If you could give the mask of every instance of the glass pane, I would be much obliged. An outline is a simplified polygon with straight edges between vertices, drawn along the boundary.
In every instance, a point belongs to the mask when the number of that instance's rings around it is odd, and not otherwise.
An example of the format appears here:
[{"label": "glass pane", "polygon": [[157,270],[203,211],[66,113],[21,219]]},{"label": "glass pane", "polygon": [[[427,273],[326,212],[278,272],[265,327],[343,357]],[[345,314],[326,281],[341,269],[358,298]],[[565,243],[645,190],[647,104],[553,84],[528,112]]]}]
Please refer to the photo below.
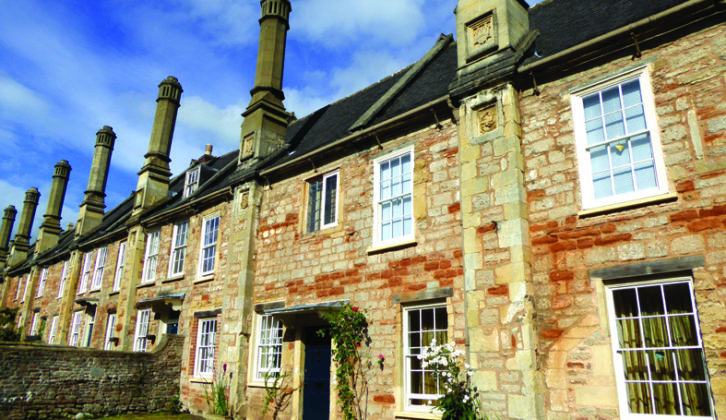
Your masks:
[{"label": "glass pane", "polygon": [[663,289],[665,296],[667,310],[669,314],[693,313],[693,309],[691,299],[691,294],[689,286],[687,283],[678,283],[674,284],[663,285]]},{"label": "glass pane", "polygon": [[392,203],[392,218],[397,218],[395,219],[401,218],[402,214],[402,204],[401,199],[394,199],[396,200],[392,200],[391,205]]},{"label": "glass pane", "polygon": [[672,343],[673,346],[695,346],[699,345],[696,333],[695,321],[692,315],[685,315],[681,316],[669,317],[669,321]]},{"label": "glass pane", "polygon": [[410,368],[413,370],[421,370],[422,368],[422,361],[417,358],[419,357],[409,357],[410,364]]},{"label": "glass pane", "polygon": [[676,350],[678,375],[680,380],[695,381],[706,381],[705,370],[705,366],[703,358],[703,351],[700,349],[688,349]]},{"label": "glass pane", "polygon": [[622,356],[625,380],[643,381],[648,379],[648,368],[645,353],[642,351],[622,351]]},{"label": "glass pane", "polygon": [[[427,346],[431,346],[432,342],[436,336],[434,332],[430,330],[425,330],[421,335],[422,345]],[[440,343],[436,342],[438,343],[436,344],[442,344]]]},{"label": "glass pane", "polygon": [[623,319],[617,321],[619,342],[621,348],[640,348],[643,346],[639,320],[637,319]]},{"label": "glass pane", "polygon": [[629,166],[631,161],[630,156],[630,150],[626,141],[621,141],[610,145],[610,153],[613,167],[617,167],[627,165]]},{"label": "glass pane", "polygon": [[657,414],[666,414],[675,415],[679,413],[680,402],[678,398],[678,394],[676,384],[668,383],[652,383],[653,390],[653,394],[655,405],[655,410]]},{"label": "glass pane", "polygon": [[602,92],[603,112],[606,114],[616,111],[620,110],[621,108],[619,93],[619,86],[614,86],[614,87],[607,89]]},{"label": "glass pane", "polygon": [[625,134],[625,129],[624,124],[622,119],[622,115],[619,111],[614,113],[608,114],[605,115],[605,122],[607,135],[607,139],[612,139],[626,135]]},{"label": "glass pane", "polygon": [[644,114],[644,110],[642,105],[631,107],[625,109],[625,115],[628,133],[632,133],[643,130],[646,128],[645,118]]},{"label": "glass pane", "polygon": [[590,120],[594,118],[599,117],[601,113],[600,104],[599,94],[596,93],[589,96],[583,98],[583,103],[585,118],[586,120]]},{"label": "glass pane", "polygon": [[422,378],[423,374],[420,372],[410,372],[410,387],[411,393],[418,394],[423,393],[423,382]]},{"label": "glass pane", "polygon": [[639,80],[635,78],[635,80],[628,82],[622,84],[622,91],[624,106],[627,107],[642,103],[639,86]]},{"label": "glass pane", "polygon": [[646,383],[627,383],[628,401],[630,412],[634,413],[647,414],[653,413],[652,412],[650,389],[649,385]]},{"label": "glass pane", "polygon": [[380,166],[380,179],[382,183],[387,180],[391,178],[389,162],[382,162]]},{"label": "glass pane", "polygon": [[636,300],[635,289],[623,289],[619,290],[614,290],[612,294],[615,310],[615,314],[617,318],[629,317],[633,317],[638,315],[637,301]]},{"label": "glass pane", "polygon": [[641,314],[645,316],[652,315],[661,315],[665,314],[663,307],[663,303],[660,286],[656,285],[656,286],[643,287],[638,289],[638,297],[640,305]]},{"label": "glass pane", "polygon": [[435,328],[434,321],[434,308],[428,308],[426,309],[422,309],[421,312],[422,321],[421,325],[423,330],[431,330]]},{"label": "glass pane", "polygon": [[701,384],[683,383],[681,385],[682,409],[684,415],[695,416],[712,416],[712,411],[711,411],[708,387],[706,384]]},{"label": "glass pane", "polygon": [[594,172],[599,172],[609,170],[610,167],[606,144],[594,148],[590,150],[591,164],[591,170]]},{"label": "glass pane", "polygon": [[667,350],[659,350],[655,351],[647,351],[649,365],[651,373],[652,380],[659,381],[676,381],[676,373],[674,360],[675,354],[673,351]]},{"label": "glass pane", "polygon": [[635,173],[637,185],[638,190],[642,190],[651,188],[655,188],[657,185],[655,174],[655,170],[653,162],[635,164]]},{"label": "glass pane", "polygon": [[655,318],[645,318],[642,320],[643,324],[645,343],[645,347],[664,347],[669,346],[669,341],[666,326],[666,317],[657,317]]},{"label": "glass pane", "polygon": [[417,310],[410,310],[409,312],[408,310],[408,314],[409,326],[408,324],[409,331],[420,331],[420,312]]},{"label": "glass pane", "polygon": [[391,225],[390,221],[382,224],[381,229],[381,240],[387,240],[392,238]]},{"label": "glass pane", "polygon": [[448,327],[448,321],[447,312],[445,307],[439,307],[434,309],[435,311],[435,321],[436,329],[442,330],[446,330]]},{"label": "glass pane", "polygon": [[425,373],[424,376],[424,392],[427,394],[438,394],[438,384],[436,380],[431,373]]},{"label": "glass pane", "polygon": [[622,194],[632,192],[634,191],[633,177],[631,171],[629,167],[613,170],[613,181],[615,189],[615,194]]},{"label": "glass pane", "polygon": [[588,145],[592,145],[604,141],[604,132],[602,126],[602,121],[599,119],[586,122],[586,127],[587,141]]},{"label": "glass pane", "polygon": [[595,199],[600,198],[607,197],[612,195],[612,186],[610,177],[609,172],[602,172],[604,173],[595,174],[593,178],[593,189]]},{"label": "glass pane", "polygon": [[652,160],[653,156],[649,135],[648,134],[644,134],[631,138],[631,146],[633,157],[633,161],[637,162],[647,160]]}]

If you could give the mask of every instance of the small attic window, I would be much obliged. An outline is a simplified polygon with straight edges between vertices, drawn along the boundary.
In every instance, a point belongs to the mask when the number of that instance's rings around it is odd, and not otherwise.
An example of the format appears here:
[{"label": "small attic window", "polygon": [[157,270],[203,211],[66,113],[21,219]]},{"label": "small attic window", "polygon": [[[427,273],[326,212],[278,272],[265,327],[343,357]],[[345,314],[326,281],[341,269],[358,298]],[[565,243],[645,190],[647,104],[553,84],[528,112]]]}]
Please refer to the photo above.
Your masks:
[{"label": "small attic window", "polygon": [[187,172],[186,175],[183,194],[183,198],[187,197],[194,193],[199,185],[200,166]]}]

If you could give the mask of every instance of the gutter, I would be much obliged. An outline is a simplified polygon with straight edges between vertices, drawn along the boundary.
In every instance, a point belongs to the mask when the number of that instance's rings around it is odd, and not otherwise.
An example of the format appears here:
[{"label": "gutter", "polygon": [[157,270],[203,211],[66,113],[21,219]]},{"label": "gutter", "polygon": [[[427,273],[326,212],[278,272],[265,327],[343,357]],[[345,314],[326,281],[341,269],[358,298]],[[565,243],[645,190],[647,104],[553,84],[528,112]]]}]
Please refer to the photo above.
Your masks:
[{"label": "gutter", "polygon": [[718,3],[713,0],[691,0],[674,7],[612,31],[542,59],[528,64],[518,68],[518,73],[527,73],[546,65],[559,61],[568,56],[577,54],[594,46],[615,37],[626,35],[650,24],[655,23],[692,8],[700,8],[704,9],[707,7],[697,7],[702,6],[714,5]]},{"label": "gutter", "polygon": [[301,161],[306,160],[312,156],[334,148],[348,142],[375,134],[385,128],[389,128],[395,124],[411,116],[441,103],[446,103],[449,98],[448,94],[439,98],[417,107],[388,120],[377,124],[370,127],[349,135],[338,140],[316,149],[282,164],[273,167],[260,172],[260,175],[265,176],[285,167],[290,166]]}]

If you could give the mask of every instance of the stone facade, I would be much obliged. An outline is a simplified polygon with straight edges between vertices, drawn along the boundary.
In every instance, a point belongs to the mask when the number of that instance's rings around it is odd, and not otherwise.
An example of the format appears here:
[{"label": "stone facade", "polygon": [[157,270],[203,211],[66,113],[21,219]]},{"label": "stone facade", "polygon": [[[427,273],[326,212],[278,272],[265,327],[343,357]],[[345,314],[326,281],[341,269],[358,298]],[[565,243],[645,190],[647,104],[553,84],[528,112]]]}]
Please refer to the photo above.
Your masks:
[{"label": "stone facade", "polygon": [[[659,17],[641,21],[616,15],[620,27],[601,30],[602,42],[590,42],[546,19],[578,12],[555,0],[528,10],[521,0],[461,0],[457,9],[458,44],[443,36],[419,62],[347,98],[294,122],[281,105],[281,61],[290,3],[263,1],[262,38],[271,45],[258,70],[263,73],[245,115],[240,150],[214,157],[210,148],[181,175],[169,180],[159,142],[170,146],[176,108],[167,106],[155,121],[150,149],[158,152],[139,183],[165,193],[140,198],[139,192],[105,214],[97,230],[81,235],[71,229],[59,235],[57,246],[5,268],[2,305],[21,308],[20,324],[28,335],[34,319],[43,321],[37,332],[43,342],[71,344],[115,351],[152,350],[173,333],[182,345],[176,385],[183,403],[195,413],[209,412],[202,390],[216,376],[231,375],[229,393],[234,416],[260,419],[265,391],[260,349],[280,351],[278,368],[293,392],[279,419],[308,418],[310,407],[338,419],[331,369],[322,373],[323,400],[313,400],[308,362],[331,348],[314,336],[325,324],[321,314],[347,302],[368,314],[372,355],[385,358],[385,368],[371,377],[367,409],[369,418],[438,418],[412,390],[408,339],[415,311],[441,309],[446,338],[465,350],[484,411],[493,417],[519,419],[610,418],[629,415],[614,304],[618,288],[667,283],[677,278],[694,291],[695,351],[704,352],[708,399],[713,416],[726,415],[723,283],[726,275],[726,74],[723,13],[710,2],[688,2],[675,6],[622,1],[620,6]],[[657,192],[593,200],[584,125],[579,114],[584,95],[638,79],[643,106],[653,125],[648,128],[658,179]],[[411,231],[391,240],[383,238],[381,169],[386,161],[403,164],[410,155],[409,191],[400,198],[410,204]],[[101,281],[92,286],[100,249],[106,250]],[[180,247],[185,252],[182,274],[170,274]],[[279,343],[270,346],[260,339],[279,326]],[[186,242],[178,242],[178,226],[188,220]],[[218,221],[215,238],[208,235],[212,218]],[[215,260],[212,271],[201,269],[210,256]],[[36,296],[42,278],[46,278],[43,295]]]}]

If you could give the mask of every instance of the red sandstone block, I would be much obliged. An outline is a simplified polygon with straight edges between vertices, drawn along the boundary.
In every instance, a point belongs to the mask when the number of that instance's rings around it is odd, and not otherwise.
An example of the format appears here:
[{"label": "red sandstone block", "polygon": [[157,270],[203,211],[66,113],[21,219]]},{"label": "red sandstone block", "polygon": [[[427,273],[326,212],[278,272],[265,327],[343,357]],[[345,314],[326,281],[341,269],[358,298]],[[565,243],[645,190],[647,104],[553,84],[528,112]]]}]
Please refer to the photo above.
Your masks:
[{"label": "red sandstone block", "polygon": [[616,231],[616,225],[612,224],[608,224],[601,227],[600,230],[603,233],[611,233]]},{"label": "red sandstone block", "polygon": [[556,271],[551,271],[549,277],[551,281],[560,281],[573,280],[574,278],[574,274],[572,271],[566,270],[554,270]]},{"label": "red sandstone block", "polygon": [[685,220],[690,220],[695,218],[698,217],[698,211],[694,210],[686,210],[679,212],[675,213],[670,216],[670,222],[675,222]]},{"label": "red sandstone block", "polygon": [[565,223],[568,224],[575,224],[577,221],[577,216],[569,216],[565,219]]},{"label": "red sandstone block", "polygon": [[495,222],[490,222],[490,223],[480,226],[476,229],[478,234],[483,234],[487,232],[496,230],[497,228],[497,223]]},{"label": "red sandstone block", "polygon": [[585,367],[584,363],[580,362],[567,362],[567,367],[570,368],[577,368],[581,369],[585,368]]},{"label": "red sandstone block", "polygon": [[456,249],[453,254],[454,258],[459,259],[463,256],[463,251],[459,249]]},{"label": "red sandstone block", "polygon": [[577,245],[578,249],[583,249],[592,247],[594,243],[594,239],[592,238],[583,238],[577,240]]},{"label": "red sandstone block", "polygon": [[399,277],[394,277],[390,279],[389,279],[387,283],[387,287],[396,287],[401,285],[402,283],[402,279]]},{"label": "red sandstone block", "polygon": [[543,224],[531,225],[530,227],[530,231],[537,231],[545,229],[553,229],[557,227],[558,225],[559,224],[555,221],[550,221],[548,222]]},{"label": "red sandstone block", "polygon": [[407,258],[400,260],[401,266],[406,267],[410,266],[412,263],[412,259],[408,258]]},{"label": "red sandstone block", "polygon": [[557,252],[565,250],[572,250],[577,248],[576,242],[572,241],[560,241],[550,246],[550,251],[553,252]]},{"label": "red sandstone block", "polygon": [[707,229],[711,228],[715,229],[719,228],[721,224],[718,220],[712,219],[705,220],[699,220],[692,222],[687,225],[688,230],[692,232],[698,232]]},{"label": "red sandstone block", "polygon": [[448,213],[451,214],[455,213],[460,211],[460,203],[455,203],[449,206],[448,207]]},{"label": "red sandstone block", "polygon": [[452,265],[451,261],[445,260],[439,262],[439,268],[442,269],[446,269],[451,267]]},{"label": "red sandstone block", "polygon": [[381,395],[375,395],[373,399],[374,399],[375,402],[387,404],[394,404],[395,402],[395,398],[393,395],[389,394],[383,394]]},{"label": "red sandstone block", "polygon": [[527,194],[527,197],[528,201],[532,201],[540,197],[544,197],[545,195],[545,191],[543,190],[535,190],[537,191],[533,191]]},{"label": "red sandstone block", "polygon": [[561,336],[563,332],[563,330],[559,329],[542,329],[544,330],[540,330],[540,335],[544,338],[557,338]]},{"label": "red sandstone block", "polygon": [[431,271],[438,270],[439,266],[439,262],[437,261],[433,261],[435,262],[427,262],[424,266],[424,270],[427,271]]},{"label": "red sandstone block", "polygon": [[508,295],[508,285],[499,285],[501,286],[491,287],[487,289],[487,293],[490,295],[497,296],[501,296]]},{"label": "red sandstone block", "polygon": [[563,309],[569,307],[572,303],[572,297],[567,295],[562,295],[560,296],[556,296],[552,298],[551,308],[556,310],[559,309]]},{"label": "red sandstone block", "polygon": [[718,333],[726,333],[726,326],[720,326],[722,327],[718,327],[715,332]]},{"label": "red sandstone block", "polygon": [[701,217],[707,217],[718,216],[726,214],[726,205],[723,205],[719,206],[715,206],[710,209],[701,209],[699,213]]},{"label": "red sandstone block", "polygon": [[680,193],[686,192],[689,191],[693,191],[695,187],[694,188],[694,183],[692,180],[688,180],[677,184],[676,187],[676,191]]},{"label": "red sandstone block", "polygon": [[600,232],[596,230],[591,228],[585,229],[579,229],[572,231],[559,233],[557,237],[564,239],[575,239],[580,238],[584,236],[596,236],[600,234]]},{"label": "red sandstone block", "polygon": [[427,286],[424,284],[410,284],[405,288],[409,291],[418,291],[423,289]]},{"label": "red sandstone block", "polygon": [[532,244],[535,245],[550,244],[558,242],[558,240],[556,237],[547,235],[548,236],[544,236],[536,238],[532,240]]},{"label": "red sandstone block", "polygon": [[320,274],[315,277],[315,283],[325,281],[329,279],[329,275],[327,274]]},{"label": "red sandstone block", "polygon": [[427,258],[424,256],[416,256],[412,258],[412,262],[416,264],[418,264],[426,261]]},{"label": "red sandstone block", "polygon": [[453,278],[448,278],[450,279],[441,279],[439,282],[439,287],[448,287],[453,286]]},{"label": "red sandstone block", "polygon": [[457,273],[457,270],[452,269],[449,269],[445,270],[439,270],[435,272],[434,273],[434,278],[438,280],[440,279],[451,278],[456,277]]},{"label": "red sandstone block", "polygon": [[620,233],[622,234],[617,234],[600,237],[594,240],[595,245],[605,245],[610,244],[621,241],[626,241],[632,239],[632,234],[628,233]]}]

